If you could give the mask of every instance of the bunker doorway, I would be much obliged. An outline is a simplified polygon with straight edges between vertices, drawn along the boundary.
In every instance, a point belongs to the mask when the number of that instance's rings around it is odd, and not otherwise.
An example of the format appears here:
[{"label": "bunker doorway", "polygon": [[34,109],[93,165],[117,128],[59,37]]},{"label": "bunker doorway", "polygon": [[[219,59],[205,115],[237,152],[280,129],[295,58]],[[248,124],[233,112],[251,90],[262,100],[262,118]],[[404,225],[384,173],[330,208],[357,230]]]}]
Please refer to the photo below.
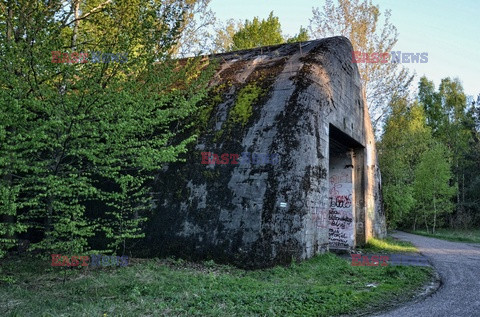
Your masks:
[{"label": "bunker doorway", "polygon": [[329,221],[329,249],[344,250],[350,250],[354,248],[356,244],[356,233],[362,234],[362,229],[356,230],[358,220],[362,219],[363,190],[362,186],[363,156],[363,146],[334,126],[330,124],[329,135],[329,195],[328,199]]}]

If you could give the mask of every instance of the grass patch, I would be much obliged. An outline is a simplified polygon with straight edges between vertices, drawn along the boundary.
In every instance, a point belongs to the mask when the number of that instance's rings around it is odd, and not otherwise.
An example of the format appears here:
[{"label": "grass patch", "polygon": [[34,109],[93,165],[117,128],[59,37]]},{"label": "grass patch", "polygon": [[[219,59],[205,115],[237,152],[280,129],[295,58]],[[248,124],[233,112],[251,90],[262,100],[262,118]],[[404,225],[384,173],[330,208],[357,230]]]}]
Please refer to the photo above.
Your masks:
[{"label": "grass patch", "polygon": [[437,229],[435,234],[422,230],[410,231],[406,231],[408,232],[424,236],[447,240],[451,241],[462,242],[480,243],[480,229]]},{"label": "grass patch", "polygon": [[373,238],[369,239],[366,245],[361,250],[365,253],[403,253],[407,252],[409,253],[418,252],[418,249],[411,243],[406,241],[402,241],[395,239],[391,237],[387,237],[386,239],[379,239]]},{"label": "grass patch", "polygon": [[0,283],[0,316],[7,316],[285,316],[327,316],[353,313],[381,306],[388,302],[409,296],[431,278],[430,268],[393,266],[381,267],[354,267],[347,261],[332,254],[326,254],[288,267],[278,266],[270,269],[251,271],[242,270],[231,266],[218,265],[210,261],[202,264],[171,260],[132,260],[128,267],[67,269],[51,266],[48,260],[14,258],[2,261],[3,274],[8,276],[11,282]]}]

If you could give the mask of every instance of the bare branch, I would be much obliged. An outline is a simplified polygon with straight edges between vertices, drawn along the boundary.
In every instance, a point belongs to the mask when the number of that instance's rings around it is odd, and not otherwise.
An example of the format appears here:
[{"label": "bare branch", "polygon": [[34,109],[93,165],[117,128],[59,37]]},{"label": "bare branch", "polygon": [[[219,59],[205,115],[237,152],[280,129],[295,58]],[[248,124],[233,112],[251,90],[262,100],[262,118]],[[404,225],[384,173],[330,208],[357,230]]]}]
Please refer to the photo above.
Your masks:
[{"label": "bare branch", "polygon": [[112,2],[112,0],[108,0],[93,9],[87,13],[83,15],[79,18],[75,18],[75,19],[65,25],[67,26],[73,23],[78,23],[76,22],[86,18],[97,11],[99,11],[105,7],[107,5]]}]

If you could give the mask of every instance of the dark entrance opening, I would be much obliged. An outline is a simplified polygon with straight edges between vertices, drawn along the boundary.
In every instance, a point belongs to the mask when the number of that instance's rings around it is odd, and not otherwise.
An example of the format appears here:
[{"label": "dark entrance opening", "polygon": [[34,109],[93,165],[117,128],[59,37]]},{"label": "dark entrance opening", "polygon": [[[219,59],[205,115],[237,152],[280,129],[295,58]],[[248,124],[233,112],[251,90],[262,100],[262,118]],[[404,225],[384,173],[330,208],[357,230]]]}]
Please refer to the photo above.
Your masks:
[{"label": "dark entrance opening", "polygon": [[329,212],[329,249],[345,250],[349,250],[355,247],[356,243],[356,232],[362,233],[362,229],[356,230],[358,220],[362,219],[363,192],[362,188],[363,156],[363,146],[352,138],[334,126],[330,124],[329,133],[329,196],[328,200]]}]

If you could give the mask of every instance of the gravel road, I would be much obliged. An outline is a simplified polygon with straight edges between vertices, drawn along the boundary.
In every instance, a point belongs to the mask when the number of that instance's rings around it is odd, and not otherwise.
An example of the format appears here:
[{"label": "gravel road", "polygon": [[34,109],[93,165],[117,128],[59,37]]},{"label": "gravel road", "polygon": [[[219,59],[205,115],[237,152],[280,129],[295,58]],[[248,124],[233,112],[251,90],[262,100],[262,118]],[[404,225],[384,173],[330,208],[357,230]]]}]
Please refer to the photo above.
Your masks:
[{"label": "gravel road", "polygon": [[441,287],[434,293],[430,296],[418,302],[408,303],[387,313],[382,313],[374,316],[392,317],[425,316],[425,317],[436,316],[434,317],[446,316],[450,317],[457,316],[463,316],[476,317],[480,316],[480,244],[473,244],[457,242],[452,242],[410,234],[402,232],[397,232],[391,236],[411,242],[418,248],[421,253],[429,259],[441,277],[442,283]]}]

